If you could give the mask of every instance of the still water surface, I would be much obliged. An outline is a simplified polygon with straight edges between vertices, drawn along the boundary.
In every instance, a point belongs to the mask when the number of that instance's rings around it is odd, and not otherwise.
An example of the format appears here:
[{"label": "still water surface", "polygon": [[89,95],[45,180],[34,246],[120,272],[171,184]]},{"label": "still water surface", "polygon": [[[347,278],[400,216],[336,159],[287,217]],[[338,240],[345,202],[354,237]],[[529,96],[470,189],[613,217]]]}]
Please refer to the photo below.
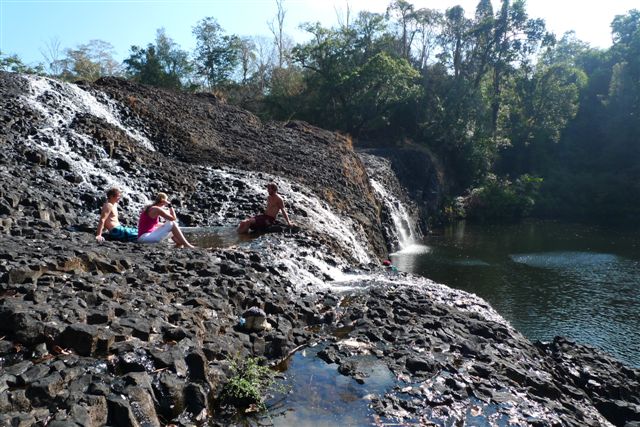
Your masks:
[{"label": "still water surface", "polygon": [[640,228],[608,228],[546,221],[509,225],[471,225],[461,222],[429,235],[425,240],[426,249],[420,253],[398,253],[391,256],[399,270],[419,274],[441,283],[476,294],[486,300],[517,329],[531,339],[547,341],[558,335],[603,349],[628,365],[640,368]]}]

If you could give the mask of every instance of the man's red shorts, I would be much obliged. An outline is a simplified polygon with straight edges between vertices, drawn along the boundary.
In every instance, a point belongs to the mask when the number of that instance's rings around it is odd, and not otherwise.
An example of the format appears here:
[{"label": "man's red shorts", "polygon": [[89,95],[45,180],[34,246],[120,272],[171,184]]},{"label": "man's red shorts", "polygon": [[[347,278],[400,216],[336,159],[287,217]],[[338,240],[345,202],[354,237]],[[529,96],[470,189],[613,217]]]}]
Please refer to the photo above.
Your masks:
[{"label": "man's red shorts", "polygon": [[252,229],[260,231],[263,231],[275,223],[275,218],[272,217],[268,215],[260,214],[262,215],[258,215],[254,216],[254,220],[255,220],[251,227]]}]

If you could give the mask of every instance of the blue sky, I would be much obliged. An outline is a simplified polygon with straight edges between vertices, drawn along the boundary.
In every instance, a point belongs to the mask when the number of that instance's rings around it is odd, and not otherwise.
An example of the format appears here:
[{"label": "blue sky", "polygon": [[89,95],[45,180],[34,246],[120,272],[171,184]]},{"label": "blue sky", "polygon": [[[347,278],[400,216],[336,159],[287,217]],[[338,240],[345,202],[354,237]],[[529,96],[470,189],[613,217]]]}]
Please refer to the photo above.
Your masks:
[{"label": "blue sky", "polygon": [[[191,50],[195,42],[190,30],[201,18],[214,16],[227,32],[244,36],[270,35],[267,22],[273,20],[277,11],[275,0],[91,0],[0,0],[0,50],[4,53],[17,54],[27,63],[34,64],[43,60],[40,52],[48,42],[57,37],[63,48],[72,48],[93,39],[101,39],[115,46],[116,59],[122,60],[127,57],[131,45],[144,45],[154,41],[157,28],[164,27],[168,35],[184,49]],[[575,30],[579,38],[597,47],[610,46],[610,22],[616,14],[622,14],[633,8],[640,8],[640,0],[585,1],[581,0],[528,0],[529,16],[545,18],[549,29],[559,34],[569,30]],[[337,24],[337,15],[345,15],[347,0],[283,0],[286,11],[285,26],[287,34],[297,41],[303,41],[306,35],[297,28],[301,22],[319,21],[327,27]],[[444,9],[459,4],[472,14],[478,0],[416,0],[412,3],[417,7]],[[348,4],[352,14],[363,9],[382,13],[391,0],[350,0]],[[499,0],[493,0],[494,6],[498,8]]]}]

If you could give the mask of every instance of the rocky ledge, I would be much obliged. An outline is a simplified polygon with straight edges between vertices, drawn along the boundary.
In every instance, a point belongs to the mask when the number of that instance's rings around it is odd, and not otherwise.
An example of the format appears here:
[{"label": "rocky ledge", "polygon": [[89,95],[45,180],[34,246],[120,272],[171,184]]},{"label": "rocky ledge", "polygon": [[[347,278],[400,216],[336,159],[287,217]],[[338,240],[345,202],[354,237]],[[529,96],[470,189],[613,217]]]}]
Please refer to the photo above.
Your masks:
[{"label": "rocky ledge", "polygon": [[[265,265],[258,253],[245,250],[176,250],[164,245],[150,246],[109,242],[96,247],[90,234],[48,230],[43,233],[37,230],[29,237],[3,237],[0,252],[0,413],[0,425],[97,426],[108,424],[120,426],[186,424],[219,415],[213,410],[217,396],[229,373],[229,363],[248,355],[263,356],[273,361],[282,358],[293,348],[319,338],[307,326],[331,322],[331,314],[318,301],[337,299],[331,292],[307,294],[296,291],[285,272]],[[238,322],[245,309],[258,306],[265,311],[272,326],[268,332],[253,332],[240,327]]]},{"label": "rocky ledge", "polygon": [[[476,297],[408,275],[379,272],[373,278],[370,272],[348,290],[300,291],[285,269],[267,261],[260,252],[237,248],[177,251],[168,246],[147,246],[109,242],[96,247],[90,234],[55,230],[35,230],[31,236],[4,236],[0,254],[0,425],[87,426],[190,425],[203,423],[227,425],[231,422],[219,400],[219,392],[229,376],[232,361],[249,356],[263,356],[274,364],[287,356],[292,349],[314,343],[327,344],[318,356],[361,384],[369,381],[362,357],[373,355],[385,364],[397,380],[383,395],[375,396],[371,406],[379,421],[427,425],[475,422],[502,425],[634,426],[640,421],[640,371],[628,368],[601,352],[558,338],[550,343],[533,344],[504,322],[486,303]],[[239,326],[239,317],[252,306],[265,311],[270,328],[254,332]]]}]

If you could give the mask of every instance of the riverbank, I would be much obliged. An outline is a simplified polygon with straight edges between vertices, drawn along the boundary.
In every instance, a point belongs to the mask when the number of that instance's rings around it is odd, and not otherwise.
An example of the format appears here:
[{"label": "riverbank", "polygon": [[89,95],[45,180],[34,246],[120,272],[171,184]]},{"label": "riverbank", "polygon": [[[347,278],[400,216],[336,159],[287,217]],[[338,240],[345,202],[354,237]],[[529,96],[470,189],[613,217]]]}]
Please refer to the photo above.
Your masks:
[{"label": "riverbank", "polygon": [[[228,421],[215,411],[218,394],[228,378],[232,361],[252,355],[277,361],[295,347],[321,342],[329,344],[319,355],[326,362],[337,363],[339,372],[362,382],[368,381],[363,356],[374,356],[391,371],[398,382],[371,401],[372,414],[385,420],[401,420],[406,423],[451,422],[456,419],[492,422],[509,419],[518,424],[555,425],[621,425],[637,416],[636,401],[640,393],[640,373],[593,349],[558,339],[548,344],[532,344],[477,297],[412,276],[372,271],[352,277],[353,281],[320,290],[300,289],[277,264],[269,264],[262,253],[245,249],[175,250],[167,246],[109,243],[96,247],[90,234],[37,229],[28,237],[3,237],[0,267],[3,299],[0,304],[1,356],[0,423],[30,425],[155,425],[174,424],[185,425],[206,419],[224,426]],[[271,330],[249,332],[238,326],[239,316],[252,305],[265,309]],[[339,339],[332,331],[343,330]]]}]

